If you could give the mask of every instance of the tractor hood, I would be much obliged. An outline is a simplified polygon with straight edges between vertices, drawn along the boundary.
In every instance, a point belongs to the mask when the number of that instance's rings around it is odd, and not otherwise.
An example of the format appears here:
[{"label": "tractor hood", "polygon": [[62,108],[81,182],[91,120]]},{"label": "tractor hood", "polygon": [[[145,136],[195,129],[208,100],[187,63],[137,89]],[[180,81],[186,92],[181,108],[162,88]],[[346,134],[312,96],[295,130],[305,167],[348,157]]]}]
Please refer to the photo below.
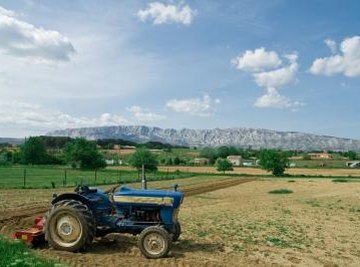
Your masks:
[{"label": "tractor hood", "polygon": [[183,198],[184,194],[182,192],[174,191],[159,190],[149,189],[143,190],[145,189],[135,189],[123,186],[113,196],[114,201],[118,203],[134,203],[154,205],[172,206],[173,208],[177,208],[181,205]]}]

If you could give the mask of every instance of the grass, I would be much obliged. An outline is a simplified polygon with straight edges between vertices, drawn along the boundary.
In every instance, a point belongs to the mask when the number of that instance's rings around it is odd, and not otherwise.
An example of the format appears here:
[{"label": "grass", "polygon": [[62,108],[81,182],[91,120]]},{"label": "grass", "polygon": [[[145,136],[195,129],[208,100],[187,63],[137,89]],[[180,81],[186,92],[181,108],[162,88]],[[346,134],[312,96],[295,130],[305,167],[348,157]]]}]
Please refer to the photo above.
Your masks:
[{"label": "grass", "polygon": [[[22,166],[16,165],[14,166],[0,166],[0,189],[13,188],[24,188],[49,189],[63,187],[73,187],[80,184],[94,185],[121,184],[130,183],[140,181],[138,174],[135,170],[121,169],[112,168],[96,171],[77,170],[60,166]],[[176,170],[171,172],[162,170],[155,173],[146,174],[149,181],[169,180],[183,178],[193,177],[195,174],[188,171],[182,171]],[[195,172],[197,176],[212,176],[216,177],[221,176],[240,177],[273,178],[270,174],[262,175],[258,175],[234,173],[207,173]],[[327,178],[329,177],[302,175],[288,175],[283,178],[308,178],[312,177],[317,178]],[[332,176],[334,182],[344,182],[344,180],[355,181],[355,178]],[[287,180],[292,184],[296,180]],[[25,177],[25,187],[24,184],[24,175]]]},{"label": "grass", "polygon": [[266,238],[266,241],[270,244],[276,247],[285,248],[291,247],[291,245],[285,240],[281,238],[277,237],[270,236]]},{"label": "grass", "polygon": [[278,190],[274,190],[267,192],[270,194],[289,194],[293,193],[293,191],[288,189],[276,189]]},{"label": "grass", "polygon": [[[0,167],[0,189],[11,188],[44,188],[42,189],[65,187],[72,187],[81,184],[93,185],[120,184],[130,183],[140,181],[137,171],[121,170],[107,170],[91,171],[70,169],[66,169],[62,166],[8,166],[6,167]],[[157,172],[147,174],[148,181],[170,180],[175,179],[192,177],[193,173],[175,172]],[[25,177],[25,187],[24,184],[24,175]]]},{"label": "grass", "polygon": [[[331,160],[297,160],[293,161],[296,163],[296,168],[315,168],[313,169],[322,168],[345,168],[346,161],[349,161],[345,159],[333,159]],[[325,167],[321,167],[321,164],[325,164]]]},{"label": "grass", "polygon": [[19,266],[28,266],[51,267],[59,267],[64,265],[62,265],[53,261],[42,259],[33,254],[30,249],[20,241],[11,241],[0,235],[0,266],[8,267]]},{"label": "grass", "polygon": [[312,207],[321,207],[321,206],[318,200],[314,199],[310,200],[305,201],[305,203],[310,205]]},{"label": "grass", "polygon": [[345,183],[350,181],[348,179],[344,179],[338,178],[340,179],[333,179],[332,182],[341,183]]}]

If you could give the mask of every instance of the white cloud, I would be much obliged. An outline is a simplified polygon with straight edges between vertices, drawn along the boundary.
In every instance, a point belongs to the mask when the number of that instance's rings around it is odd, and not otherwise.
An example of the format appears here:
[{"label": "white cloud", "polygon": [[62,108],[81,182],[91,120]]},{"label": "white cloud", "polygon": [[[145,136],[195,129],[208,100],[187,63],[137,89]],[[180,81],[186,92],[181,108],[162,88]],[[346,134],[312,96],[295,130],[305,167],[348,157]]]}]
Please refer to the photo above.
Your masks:
[{"label": "white cloud", "polygon": [[270,88],[278,88],[295,82],[296,80],[296,75],[298,70],[297,55],[295,54],[284,55],[290,62],[289,65],[275,70],[262,72],[253,74],[256,84],[261,87]]},{"label": "white cloud", "polygon": [[147,109],[142,108],[138,106],[134,106],[127,108],[127,111],[131,112],[132,114],[138,121],[143,122],[154,122],[166,119],[166,116],[154,113],[149,112],[149,110]]},{"label": "white cloud", "polygon": [[143,10],[139,10],[137,14],[138,18],[143,22],[147,20],[152,20],[152,23],[156,25],[163,24],[180,23],[178,24],[190,25],[197,14],[197,10],[191,9],[187,4],[181,3],[178,5],[168,5],[158,2],[153,2],[148,4],[147,8]]},{"label": "white cloud", "polygon": [[262,96],[257,99],[254,105],[257,107],[262,108],[269,108],[269,107],[282,109],[283,108],[289,108],[294,111],[299,107],[303,106],[304,104],[298,101],[292,101],[288,98],[279,94],[279,92],[274,88],[270,88],[272,87],[266,89],[266,94]]},{"label": "white cloud", "polygon": [[332,56],[323,58],[317,58],[312,64],[310,68],[310,73],[317,75],[321,75],[332,76],[336,74],[342,74],[348,77],[360,77],[360,36],[352,36],[354,37],[347,38],[343,40],[340,46],[340,52]]},{"label": "white cloud", "polygon": [[84,127],[109,126],[123,124],[127,124],[128,121],[123,116],[106,113],[101,114],[99,117],[92,118],[86,117],[77,117],[61,112],[56,112],[44,109],[37,105],[16,101],[9,102],[0,102],[0,126],[5,125],[20,126],[24,128],[38,128],[46,130],[67,128]]},{"label": "white cloud", "polygon": [[215,105],[219,104],[221,101],[218,99],[212,99],[209,95],[205,94],[203,98],[199,98],[181,99],[182,100],[174,99],[170,100],[166,103],[166,107],[167,107],[177,112],[187,113],[192,115],[204,117],[212,115],[215,111],[216,109]]},{"label": "white cloud", "polygon": [[232,62],[236,67],[237,69],[242,70],[254,72],[255,71],[260,71],[266,69],[270,69],[275,68],[281,65],[281,60],[277,53],[273,51],[267,51],[262,47],[253,51],[249,50],[246,51],[241,55],[232,60]]},{"label": "white cloud", "polygon": [[327,38],[329,39],[324,40],[325,43],[328,47],[330,49],[331,53],[336,54],[337,50],[337,46],[336,42],[331,39]]},{"label": "white cloud", "polygon": [[75,52],[74,48],[68,38],[60,34],[59,32],[51,30],[46,30],[40,27],[36,27],[29,23],[19,19],[17,15],[12,11],[0,7],[0,51],[7,54],[18,57],[31,59],[35,62],[47,63],[51,63],[65,61],[69,61],[71,57]]},{"label": "white cloud", "polygon": [[293,110],[305,104],[296,101],[292,101],[288,98],[279,94],[278,90],[279,88],[296,82],[298,78],[296,78],[299,66],[297,62],[298,57],[297,53],[285,54],[281,56],[289,62],[286,66],[275,51],[267,51],[262,47],[253,51],[248,50],[240,56],[233,60],[233,62],[239,70],[251,71],[255,82],[260,87],[265,88],[266,92],[263,96],[259,97],[253,105],[260,108],[289,108]]}]

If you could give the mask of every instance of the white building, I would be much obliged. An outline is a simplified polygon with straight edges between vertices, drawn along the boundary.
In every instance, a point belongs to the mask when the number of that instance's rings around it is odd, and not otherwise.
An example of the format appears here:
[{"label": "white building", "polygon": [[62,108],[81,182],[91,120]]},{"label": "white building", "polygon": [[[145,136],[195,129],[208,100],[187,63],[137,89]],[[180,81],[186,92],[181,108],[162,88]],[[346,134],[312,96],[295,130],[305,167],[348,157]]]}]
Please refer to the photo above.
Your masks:
[{"label": "white building", "polygon": [[230,155],[226,158],[234,165],[232,166],[242,166],[242,157],[238,155]]}]

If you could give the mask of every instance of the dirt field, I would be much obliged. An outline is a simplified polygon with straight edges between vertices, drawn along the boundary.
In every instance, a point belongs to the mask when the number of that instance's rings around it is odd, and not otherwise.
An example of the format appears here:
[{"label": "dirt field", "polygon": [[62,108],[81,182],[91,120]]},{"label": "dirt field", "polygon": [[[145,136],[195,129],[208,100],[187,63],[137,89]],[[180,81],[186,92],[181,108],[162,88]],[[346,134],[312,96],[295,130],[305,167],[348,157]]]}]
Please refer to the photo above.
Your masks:
[{"label": "dirt field", "polygon": [[[323,168],[325,169],[296,168],[286,169],[286,173],[293,175],[299,175],[316,176],[321,175],[326,177],[337,176],[345,176],[360,177],[360,169],[329,169]],[[177,170],[182,172],[201,173],[219,173],[215,167],[211,167],[203,166],[199,167],[183,166],[160,166],[159,169],[161,171],[166,171],[173,172]],[[259,168],[239,167],[235,167],[233,171],[227,173],[239,174],[260,175],[265,175],[270,173]],[[125,166],[119,167],[107,167],[110,169],[133,170],[133,168]]]},{"label": "dirt field", "polygon": [[[145,260],[136,246],[136,238],[128,235],[110,235],[105,239],[97,240],[88,252],[75,254],[44,249],[36,250],[41,256],[54,258],[71,266],[181,266],[297,266],[360,266],[359,224],[360,214],[360,182],[335,183],[327,179],[298,179],[294,181],[270,180],[257,180],[210,192],[188,196],[185,200],[180,215],[183,231],[180,241],[174,244],[172,252],[168,258],[157,260]],[[17,190],[17,193],[25,192],[22,208],[15,209],[16,204],[21,204],[19,195],[10,194],[15,190],[1,190],[1,201],[7,197],[7,202],[0,202],[9,208],[0,208],[0,232],[8,234],[17,221],[22,226],[30,223],[34,213],[45,206],[50,192],[45,190],[27,191]],[[272,195],[268,191],[282,188],[292,189],[294,193],[286,195]],[[199,182],[188,180],[187,188],[199,186]],[[209,185],[215,181],[209,180],[200,184]],[[160,183],[157,186],[168,186]],[[20,221],[16,216],[22,216]],[[26,213],[31,217],[26,217]]]}]

